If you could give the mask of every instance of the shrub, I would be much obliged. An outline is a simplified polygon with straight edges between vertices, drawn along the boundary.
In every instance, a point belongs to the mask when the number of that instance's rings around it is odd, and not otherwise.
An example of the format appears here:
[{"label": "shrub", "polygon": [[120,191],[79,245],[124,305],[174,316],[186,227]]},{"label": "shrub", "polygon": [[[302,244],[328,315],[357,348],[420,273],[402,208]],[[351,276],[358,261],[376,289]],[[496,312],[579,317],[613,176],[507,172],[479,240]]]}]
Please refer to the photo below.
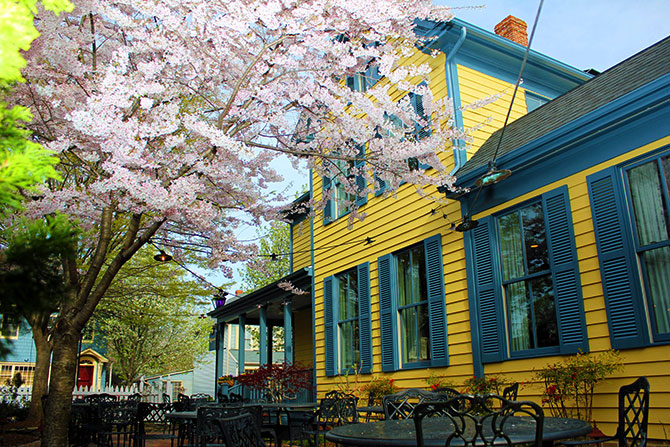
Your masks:
[{"label": "shrub", "polygon": [[450,381],[446,380],[446,377],[437,375],[433,370],[430,374],[425,380],[428,385],[431,391],[436,389],[441,388],[447,387],[456,389],[459,388]]},{"label": "shrub", "polygon": [[464,385],[467,393],[483,395],[486,394],[501,394],[503,389],[508,383],[505,379],[498,376],[489,376],[479,377],[473,376],[465,381]]},{"label": "shrub", "polygon": [[265,393],[269,401],[274,402],[279,402],[286,399],[294,398],[296,394],[303,390],[312,388],[312,376],[311,369],[304,366],[299,363],[292,363],[285,362],[278,364],[265,364],[260,366],[257,370],[243,374],[237,377],[237,383],[254,388]]},{"label": "shrub", "polygon": [[374,395],[374,405],[381,405],[383,397],[387,395],[392,394],[399,391],[399,389],[395,384],[393,378],[383,377],[373,377],[372,380],[364,385],[361,390],[368,395]]},{"label": "shrub", "polygon": [[596,385],[609,375],[622,369],[623,365],[621,357],[617,351],[611,350],[598,355],[591,355],[580,353],[566,358],[559,362],[548,365],[545,369],[535,372],[536,378],[542,381],[545,386],[542,403],[549,407],[553,417],[574,417],[591,423],[594,390]]}]

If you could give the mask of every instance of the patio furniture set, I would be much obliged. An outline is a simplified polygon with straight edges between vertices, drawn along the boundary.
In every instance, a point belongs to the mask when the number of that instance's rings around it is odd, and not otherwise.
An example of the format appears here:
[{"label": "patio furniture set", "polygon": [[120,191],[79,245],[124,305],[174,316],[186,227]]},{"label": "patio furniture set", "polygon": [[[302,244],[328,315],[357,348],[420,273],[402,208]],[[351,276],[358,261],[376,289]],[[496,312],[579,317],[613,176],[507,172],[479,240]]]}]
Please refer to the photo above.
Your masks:
[{"label": "patio furniture set", "polygon": [[[144,446],[148,435],[144,429],[144,420],[166,424],[162,434],[181,447],[265,447],[267,441],[280,446],[282,441],[297,442],[318,446],[326,441],[345,446],[409,446],[413,447],[518,445],[549,446],[555,443],[573,447],[579,444],[618,441],[620,447],[646,447],[649,402],[649,382],[642,376],[632,384],[621,387],[619,393],[619,424],[616,434],[610,438],[585,441],[562,441],[587,435],[593,430],[588,423],[576,419],[547,417],[540,406],[530,401],[516,401],[518,384],[506,389],[502,396],[461,394],[452,389],[431,391],[408,389],[384,397],[381,409],[373,405],[357,408],[358,397],[332,390],[319,403],[277,402],[246,402],[242,399],[215,403],[200,396],[182,397],[173,404],[148,404],[131,401],[98,403],[95,435],[92,440],[101,446],[115,445]],[[366,421],[375,412],[384,418],[359,424],[359,412]],[[73,421],[81,416],[73,412]]]}]

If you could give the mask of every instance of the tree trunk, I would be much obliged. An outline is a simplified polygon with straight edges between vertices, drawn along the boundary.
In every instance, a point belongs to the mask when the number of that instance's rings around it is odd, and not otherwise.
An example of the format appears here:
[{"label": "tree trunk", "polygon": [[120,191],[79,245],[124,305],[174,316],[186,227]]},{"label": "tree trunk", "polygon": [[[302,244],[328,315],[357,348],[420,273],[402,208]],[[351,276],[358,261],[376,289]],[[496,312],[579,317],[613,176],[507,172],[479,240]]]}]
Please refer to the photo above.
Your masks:
[{"label": "tree trunk", "polygon": [[49,416],[45,422],[45,428],[41,445],[45,447],[66,447],[68,443],[68,423],[71,409],[73,388],[74,389],[78,350],[79,333],[71,327],[65,328],[56,328],[54,335],[53,357],[51,371],[51,376],[47,406]]},{"label": "tree trunk", "polygon": [[27,419],[32,421],[41,422],[43,418],[42,397],[48,393],[49,367],[50,369],[51,348],[47,340],[46,328],[36,325],[31,328],[36,350],[36,355],[34,375],[29,413]]}]

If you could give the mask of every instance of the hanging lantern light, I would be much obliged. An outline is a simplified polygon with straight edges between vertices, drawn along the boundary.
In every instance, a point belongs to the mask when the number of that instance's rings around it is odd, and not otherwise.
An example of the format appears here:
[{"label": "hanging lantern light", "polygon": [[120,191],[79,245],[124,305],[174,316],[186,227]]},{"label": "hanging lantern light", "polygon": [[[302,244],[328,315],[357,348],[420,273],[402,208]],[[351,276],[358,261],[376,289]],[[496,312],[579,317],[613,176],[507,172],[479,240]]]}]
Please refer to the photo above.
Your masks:
[{"label": "hanging lantern light", "polygon": [[154,256],[154,259],[159,262],[168,262],[172,260],[173,259],[171,255],[167,254],[164,250],[160,249],[159,248],[159,253]]}]

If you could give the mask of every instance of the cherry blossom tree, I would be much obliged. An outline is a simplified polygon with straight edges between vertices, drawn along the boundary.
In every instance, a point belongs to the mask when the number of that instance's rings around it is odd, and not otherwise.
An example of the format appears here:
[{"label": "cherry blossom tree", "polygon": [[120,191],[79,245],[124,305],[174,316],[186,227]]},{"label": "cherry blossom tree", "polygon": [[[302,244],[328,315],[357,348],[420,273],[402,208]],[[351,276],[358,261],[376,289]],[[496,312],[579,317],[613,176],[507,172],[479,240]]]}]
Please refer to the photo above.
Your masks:
[{"label": "cherry blossom tree", "polygon": [[[405,61],[416,51],[415,18],[449,20],[448,9],[433,7],[430,0],[153,0],[81,0],[73,12],[59,17],[39,13],[36,24],[41,35],[26,54],[28,65],[23,74],[27,81],[7,100],[30,108],[35,118],[30,127],[38,141],[58,155],[61,181],[52,181],[26,205],[26,214],[35,217],[61,212],[77,222],[84,233],[74,255],[62,257],[63,275],[69,293],[54,325],[52,370],[43,445],[65,446],[79,335],[122,266],[150,241],[169,250],[176,259],[200,258],[230,274],[229,262],[248,259],[255,248],[238,240],[234,232],[238,225],[275,219],[282,196],[270,193],[269,185],[282,177],[269,164],[283,153],[330,179],[337,176],[352,199],[365,192],[355,177],[364,177],[370,190],[383,181],[389,194],[402,183],[449,185],[453,182],[437,157],[451,139],[464,137],[450,126],[451,111],[447,100],[435,101],[423,83],[430,71],[428,65],[413,66]],[[350,90],[345,79],[369,68],[374,63],[382,79],[363,91]],[[399,101],[392,99],[396,88],[422,96],[423,114],[417,113],[407,96]],[[432,127],[421,140],[406,136],[404,129]],[[429,174],[407,163],[410,158],[432,165]],[[362,217],[351,198],[352,219]],[[325,201],[310,204],[317,210]]]}]

